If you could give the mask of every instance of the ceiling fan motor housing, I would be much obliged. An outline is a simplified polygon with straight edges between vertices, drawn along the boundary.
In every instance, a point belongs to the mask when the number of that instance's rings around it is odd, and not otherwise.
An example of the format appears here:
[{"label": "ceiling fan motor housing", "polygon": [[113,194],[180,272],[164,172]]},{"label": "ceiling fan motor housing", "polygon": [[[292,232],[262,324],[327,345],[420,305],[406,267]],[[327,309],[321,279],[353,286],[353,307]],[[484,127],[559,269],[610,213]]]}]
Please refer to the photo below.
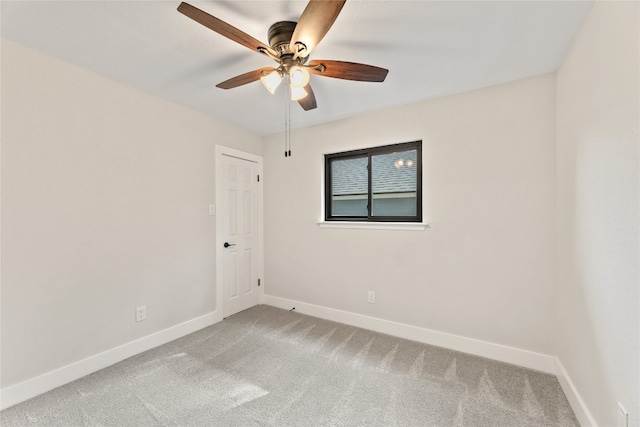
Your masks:
[{"label": "ceiling fan motor housing", "polygon": [[296,22],[288,21],[280,21],[271,26],[268,31],[268,38],[271,48],[281,55],[286,54],[292,54],[290,46],[290,41],[296,26]]}]

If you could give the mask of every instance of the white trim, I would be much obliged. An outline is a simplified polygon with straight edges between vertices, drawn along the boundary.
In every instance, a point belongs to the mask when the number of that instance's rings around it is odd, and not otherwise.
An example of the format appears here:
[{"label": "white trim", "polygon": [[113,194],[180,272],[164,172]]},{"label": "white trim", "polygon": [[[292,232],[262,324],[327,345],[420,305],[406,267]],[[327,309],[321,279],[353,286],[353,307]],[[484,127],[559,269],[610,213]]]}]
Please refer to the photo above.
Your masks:
[{"label": "white trim", "polygon": [[263,157],[255,154],[245,152],[221,145],[216,145],[216,155],[220,154],[244,160],[252,161],[252,162],[261,164],[263,160]]},{"label": "white trim", "polygon": [[597,427],[597,424],[587,406],[575,386],[560,360],[557,358],[555,359],[556,369],[555,374],[568,401],[581,427]]},{"label": "white trim", "polygon": [[[218,205],[218,195],[224,190],[222,184],[224,181],[221,176],[222,168],[222,157],[227,156],[256,163],[260,177],[258,184],[258,270],[258,277],[261,281],[260,289],[258,289],[258,303],[262,303],[264,292],[264,193],[263,188],[264,178],[263,157],[258,155],[241,151],[221,145],[216,145],[215,150],[215,173],[216,181],[215,185],[216,199],[216,205]],[[224,294],[223,287],[217,285],[223,283],[222,270],[222,252],[217,248],[221,248],[223,244],[224,226],[220,219],[220,215],[216,215],[216,236],[215,240],[216,248],[216,311],[222,314],[223,310]],[[218,206],[217,210],[225,207]]]},{"label": "white trim", "polygon": [[421,231],[426,229],[430,225],[427,223],[414,223],[408,222],[404,223],[392,222],[367,222],[345,221],[318,221],[317,225],[322,228],[358,229],[394,230],[400,230]]},{"label": "white trim", "polygon": [[0,410],[4,409],[76,380],[126,359],[214,324],[222,320],[221,312],[215,311],[130,342],[105,351],[16,384],[7,387],[0,390]]},{"label": "white trim", "polygon": [[287,309],[295,308],[297,312],[379,332],[411,340],[472,354],[548,373],[555,373],[555,359],[551,356],[526,350],[466,337],[428,329],[401,323],[302,302],[269,295],[265,295],[264,300],[265,304],[280,308]]}]

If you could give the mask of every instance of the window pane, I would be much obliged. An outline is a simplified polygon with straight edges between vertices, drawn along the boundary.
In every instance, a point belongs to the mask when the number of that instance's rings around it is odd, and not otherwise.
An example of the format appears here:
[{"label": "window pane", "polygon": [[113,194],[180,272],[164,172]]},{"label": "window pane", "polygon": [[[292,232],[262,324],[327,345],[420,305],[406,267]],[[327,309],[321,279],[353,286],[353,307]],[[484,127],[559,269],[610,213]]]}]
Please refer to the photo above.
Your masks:
[{"label": "window pane", "polygon": [[357,158],[351,158],[335,160],[331,160],[332,196],[331,206],[332,210],[331,215],[335,216],[364,217],[368,216],[367,206],[368,198],[368,176],[367,167],[368,161],[367,157],[359,157]]},{"label": "window pane", "polygon": [[422,205],[421,184],[422,178],[421,153],[422,141],[411,142],[361,149],[339,153],[325,154],[325,219],[338,221],[409,222],[422,222]]},{"label": "window pane", "polygon": [[372,216],[415,216],[417,212],[417,150],[410,150],[381,154],[372,156]]}]

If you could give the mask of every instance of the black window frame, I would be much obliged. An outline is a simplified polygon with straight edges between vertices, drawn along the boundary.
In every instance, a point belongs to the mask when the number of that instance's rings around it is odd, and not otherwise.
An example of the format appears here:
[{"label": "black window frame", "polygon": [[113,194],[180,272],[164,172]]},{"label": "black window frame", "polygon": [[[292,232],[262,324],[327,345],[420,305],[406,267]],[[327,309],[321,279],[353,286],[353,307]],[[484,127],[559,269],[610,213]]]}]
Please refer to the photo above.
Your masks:
[{"label": "black window frame", "polygon": [[[324,217],[325,221],[344,222],[395,222],[418,223],[422,222],[422,140],[414,141],[374,147],[329,154],[325,154],[324,159],[324,178],[325,190],[324,194],[325,208]],[[408,151],[416,150],[416,216],[372,216],[372,202],[373,198],[372,187],[372,171],[371,164],[373,155],[388,154],[400,151]],[[366,156],[368,160],[367,169],[368,184],[367,187],[367,216],[336,216],[332,215],[332,182],[331,163],[335,160],[342,160],[352,158],[361,158]]]}]

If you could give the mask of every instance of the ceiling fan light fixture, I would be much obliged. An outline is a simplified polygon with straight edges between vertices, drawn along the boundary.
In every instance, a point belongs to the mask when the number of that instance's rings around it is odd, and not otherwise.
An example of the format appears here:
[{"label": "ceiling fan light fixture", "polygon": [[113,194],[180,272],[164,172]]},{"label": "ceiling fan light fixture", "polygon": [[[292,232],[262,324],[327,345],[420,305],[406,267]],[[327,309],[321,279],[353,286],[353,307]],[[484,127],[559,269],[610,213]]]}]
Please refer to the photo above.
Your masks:
[{"label": "ceiling fan light fixture", "polygon": [[346,0],[319,1],[310,0],[297,21],[280,21],[273,24],[268,30],[269,46],[239,29],[204,11],[184,2],[178,6],[178,12],[226,38],[273,60],[278,63],[277,68],[265,67],[244,73],[217,84],[216,87],[223,89],[232,89],[260,79],[270,93],[274,94],[284,78],[286,106],[290,104],[289,99],[296,100],[305,111],[317,108],[316,98],[309,82],[309,72],[327,77],[356,81],[383,82],[389,70],[371,65],[343,61],[315,60],[306,65],[310,54],[324,37],[342,10]]},{"label": "ceiling fan light fixture", "polygon": [[309,82],[309,72],[305,68],[296,65],[292,67],[289,71],[290,81],[292,87],[304,88]]},{"label": "ceiling fan light fixture", "polygon": [[291,100],[293,101],[297,101],[307,96],[308,94],[304,87],[298,87],[291,84]]},{"label": "ceiling fan light fixture", "polygon": [[268,74],[261,77],[260,78],[263,84],[271,94],[274,94],[276,90],[280,84],[282,80],[282,76],[280,74],[277,70],[274,70]]}]

